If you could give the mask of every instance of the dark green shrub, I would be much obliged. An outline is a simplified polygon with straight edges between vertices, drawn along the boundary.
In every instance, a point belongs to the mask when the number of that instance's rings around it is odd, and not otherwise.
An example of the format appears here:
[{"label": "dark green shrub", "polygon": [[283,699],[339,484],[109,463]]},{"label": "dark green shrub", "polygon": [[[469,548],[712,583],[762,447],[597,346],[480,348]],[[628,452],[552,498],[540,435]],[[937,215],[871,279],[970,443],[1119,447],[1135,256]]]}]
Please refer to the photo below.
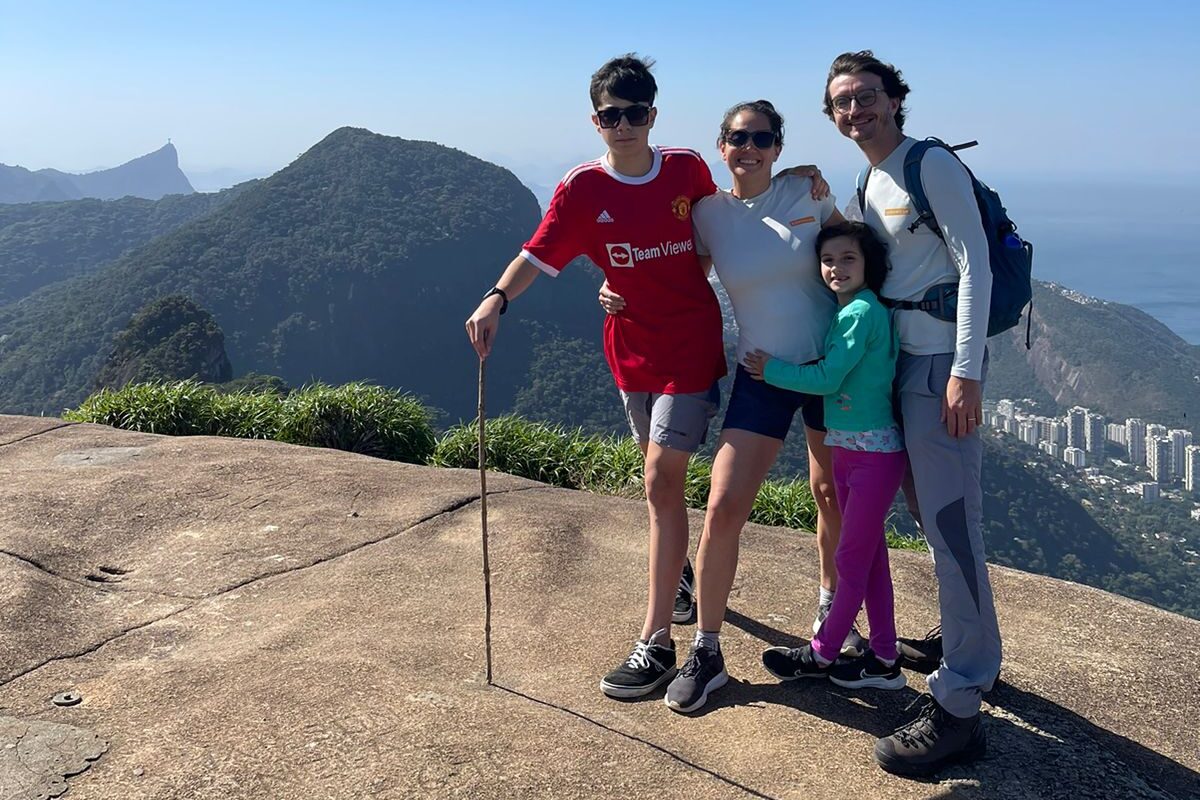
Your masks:
[{"label": "dark green shrub", "polygon": [[200,435],[213,433],[213,401],[216,394],[213,389],[194,380],[185,380],[176,382],[152,382],[128,385],[116,391],[103,389],[89,397],[78,409],[64,411],[63,418],[73,421],[98,423],[129,430],[171,435]]},{"label": "dark green shrub", "polygon": [[337,449],[409,463],[426,463],[434,451],[435,438],[427,410],[417,399],[398,390],[357,382],[336,387],[316,383],[294,392],[284,399],[277,438],[284,442]]}]

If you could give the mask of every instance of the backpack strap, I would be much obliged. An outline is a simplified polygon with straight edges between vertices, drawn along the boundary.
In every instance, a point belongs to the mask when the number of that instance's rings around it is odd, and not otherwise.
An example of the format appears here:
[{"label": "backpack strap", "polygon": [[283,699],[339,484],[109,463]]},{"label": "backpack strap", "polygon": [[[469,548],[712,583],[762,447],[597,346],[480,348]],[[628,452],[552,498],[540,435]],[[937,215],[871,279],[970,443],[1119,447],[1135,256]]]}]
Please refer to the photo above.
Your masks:
[{"label": "backpack strap", "polygon": [[866,220],[866,190],[870,175],[873,168],[868,164],[866,170],[859,173],[857,181],[857,194],[859,202],[859,210],[864,223]]},{"label": "backpack strap", "polygon": [[935,137],[930,137],[915,143],[906,155],[903,171],[906,187],[919,216],[908,228],[910,233],[915,232],[921,224],[925,225],[944,241],[944,237],[930,206],[920,176],[921,160],[929,149],[939,147],[951,153],[966,170],[973,183],[975,179],[972,172],[958,156],[957,151],[977,146],[979,141],[975,140],[952,146]]},{"label": "backpack strap", "polygon": [[907,229],[913,234],[921,225],[925,225],[940,238],[944,238],[927,198],[921,178],[921,161],[931,147],[940,147],[950,150],[948,145],[935,137],[915,142],[906,155],[903,168],[905,186],[917,213],[917,218]]}]

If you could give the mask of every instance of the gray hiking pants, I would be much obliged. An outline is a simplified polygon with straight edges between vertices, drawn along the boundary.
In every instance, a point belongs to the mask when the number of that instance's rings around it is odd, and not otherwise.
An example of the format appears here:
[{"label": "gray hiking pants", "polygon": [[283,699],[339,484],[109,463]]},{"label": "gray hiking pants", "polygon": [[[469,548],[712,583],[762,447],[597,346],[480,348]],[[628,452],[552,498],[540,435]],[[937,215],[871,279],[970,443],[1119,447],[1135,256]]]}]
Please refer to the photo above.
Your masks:
[{"label": "gray hiking pants", "polygon": [[977,432],[961,439],[950,436],[940,414],[954,354],[919,356],[901,352],[897,366],[897,383],[907,451],[914,480],[923,531],[931,550],[938,584],[943,643],[943,663],[927,680],[931,694],[946,711],[958,717],[971,717],[979,710],[982,692],[990,690],[1000,670],[1001,642],[986,562],[982,530],[982,498],[981,481],[982,443]]}]

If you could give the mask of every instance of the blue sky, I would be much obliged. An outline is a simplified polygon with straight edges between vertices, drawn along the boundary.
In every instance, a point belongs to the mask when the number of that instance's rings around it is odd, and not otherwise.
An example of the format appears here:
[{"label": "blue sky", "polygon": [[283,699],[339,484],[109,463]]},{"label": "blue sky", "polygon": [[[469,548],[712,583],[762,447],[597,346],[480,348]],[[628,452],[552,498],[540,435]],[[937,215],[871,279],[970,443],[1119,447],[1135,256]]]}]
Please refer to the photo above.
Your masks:
[{"label": "blue sky", "polygon": [[[279,169],[334,128],[350,124],[392,135],[434,140],[510,166],[526,181],[553,183],[566,166],[602,150],[587,120],[589,73],[610,56],[632,50],[656,57],[660,113],[654,141],[697,147],[715,159],[712,142],[723,109],[738,100],[767,97],[788,119],[787,163],[820,163],[838,186],[857,170],[861,157],[818,111],[827,65],[842,50],[868,48],[900,67],[911,85],[909,132],[984,143],[970,157],[979,172],[1058,178],[1117,175],[1164,182],[1198,173],[1191,151],[1200,130],[1200,71],[1194,58],[1200,13],[1188,3],[1037,3],[1018,0],[981,10],[964,3],[863,3],[822,10],[810,3],[709,2],[640,4],[494,3],[321,3],[15,2],[0,0],[0,163],[79,170],[110,166],[158,147],[171,137],[191,174],[220,169],[259,174]],[[620,19],[617,8],[631,9],[631,19]]]}]

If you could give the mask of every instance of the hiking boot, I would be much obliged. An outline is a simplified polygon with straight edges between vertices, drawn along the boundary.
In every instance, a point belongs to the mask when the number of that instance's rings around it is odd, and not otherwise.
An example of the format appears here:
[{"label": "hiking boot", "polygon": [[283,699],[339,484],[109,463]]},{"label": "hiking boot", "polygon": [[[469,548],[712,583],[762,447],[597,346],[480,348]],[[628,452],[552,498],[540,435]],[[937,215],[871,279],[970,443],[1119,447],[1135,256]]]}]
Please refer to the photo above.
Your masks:
[{"label": "hiking boot", "polygon": [[640,697],[651,692],[671,679],[676,673],[676,654],[673,641],[668,640],[670,647],[655,643],[660,633],[665,635],[665,629],[655,633],[650,641],[638,640],[626,661],[605,676],[600,684],[603,693],[611,697],[620,698]]},{"label": "hiking boot", "polygon": [[762,662],[767,671],[781,680],[792,680],[802,678],[815,678],[822,679],[828,676],[832,664],[823,665],[818,661],[810,643],[798,648],[772,647],[762,652]]},{"label": "hiking boot", "polygon": [[927,674],[931,673],[939,667],[943,654],[943,643],[940,624],[931,629],[922,639],[902,638],[897,639],[901,666],[907,668]]},{"label": "hiking boot", "polygon": [[690,624],[696,621],[696,608],[694,587],[695,577],[690,559],[685,561],[674,603],[672,622],[676,624]]},{"label": "hiking boot", "polygon": [[875,761],[887,772],[903,776],[918,777],[928,776],[951,764],[972,762],[981,758],[986,754],[986,734],[979,711],[971,718],[955,717],[943,709],[930,694],[922,694],[911,705],[922,705],[918,715],[913,721],[897,729],[892,735],[877,740],[874,752]]},{"label": "hiking boot", "polygon": [[830,668],[829,677],[832,682],[840,686],[853,689],[872,688],[894,690],[903,688],[907,683],[899,665],[899,660],[890,667],[884,664],[869,648],[863,656],[846,661],[839,661]]},{"label": "hiking boot", "polygon": [[709,694],[727,683],[728,679],[722,652],[706,647],[693,647],[679,672],[667,689],[665,700],[666,705],[674,711],[685,713],[695,711],[704,705]]},{"label": "hiking boot", "polygon": [[[869,648],[869,642],[860,634],[855,623],[846,636],[841,649],[841,654],[853,658],[858,658],[865,654]],[[813,630],[814,636],[819,633],[820,628],[829,613],[829,607],[820,607],[813,624]]]}]

